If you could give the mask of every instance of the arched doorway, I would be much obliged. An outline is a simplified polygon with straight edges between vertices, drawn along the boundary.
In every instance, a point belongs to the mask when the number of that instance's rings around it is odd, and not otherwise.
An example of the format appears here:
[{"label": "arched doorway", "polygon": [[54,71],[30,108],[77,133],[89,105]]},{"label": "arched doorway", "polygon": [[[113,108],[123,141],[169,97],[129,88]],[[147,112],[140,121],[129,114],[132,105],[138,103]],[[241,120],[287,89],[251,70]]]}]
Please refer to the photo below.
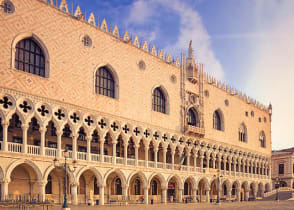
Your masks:
[{"label": "arched doorway", "polygon": [[153,177],[150,182],[150,186],[148,194],[149,194],[149,199],[153,199],[154,203],[160,203],[162,200],[162,196],[161,183],[160,179],[157,175]]},{"label": "arched doorway", "polygon": [[35,168],[34,168],[30,165],[26,163],[22,163],[13,168],[10,174],[10,182],[8,185],[8,199],[15,200],[26,201],[37,200],[41,200],[40,193],[40,186],[39,184],[41,180],[41,176],[39,171],[38,173]]},{"label": "arched doorway", "polygon": [[96,174],[99,172],[95,171],[92,171],[96,169],[88,169],[79,174],[78,175],[79,183],[78,188],[78,203],[85,204],[86,204],[90,201],[92,204],[95,200],[99,199],[99,184],[102,184],[100,183],[99,182],[99,175]]},{"label": "arched doorway", "polygon": [[106,189],[105,193],[107,197],[106,201],[109,203],[114,200],[125,200],[127,199],[124,194],[124,184],[123,179],[120,174],[119,174],[116,172],[112,172],[107,176],[106,183]]},{"label": "arched doorway", "polygon": [[284,181],[280,181],[280,187],[287,187],[287,183]]},{"label": "arched doorway", "polygon": [[[129,196],[130,200],[135,201],[142,202],[142,203],[147,201],[145,200],[148,199],[148,194],[145,195],[145,192],[144,193],[145,187],[145,181],[142,174],[138,173],[140,174],[136,173],[138,174],[133,175],[130,180],[129,183]],[[148,191],[146,192],[147,194],[148,192]],[[146,197],[147,195],[147,198]]]},{"label": "arched doorway", "polygon": [[250,184],[249,193],[249,199],[251,200],[255,200],[256,198],[256,185],[254,182]]},{"label": "arched doorway", "polygon": [[210,189],[210,193],[211,199],[216,200],[217,198],[218,187],[218,183],[217,179],[214,179],[211,183]]},{"label": "arched doorway", "polygon": [[184,183],[183,199],[184,200],[186,201],[187,199],[187,202],[192,202],[193,198],[193,181],[191,177],[189,177],[189,179],[188,177]]},{"label": "arched doorway", "polygon": [[[62,168],[53,168],[47,177],[47,183],[45,187],[45,197],[48,201],[60,204],[62,204],[64,200],[64,169]],[[70,187],[69,180],[67,183],[67,195],[69,199],[70,197]],[[68,174],[67,179],[70,180],[70,178]],[[71,202],[70,199],[67,201]]]},{"label": "arched doorway", "polygon": [[198,201],[201,202],[209,202],[209,187],[208,180],[206,178],[202,178],[199,182],[198,187],[198,191],[197,193],[198,197]]},{"label": "arched doorway", "polygon": [[182,195],[179,195],[179,180],[174,176],[172,177],[168,180],[167,197],[167,201],[170,202],[177,202],[181,200]]}]

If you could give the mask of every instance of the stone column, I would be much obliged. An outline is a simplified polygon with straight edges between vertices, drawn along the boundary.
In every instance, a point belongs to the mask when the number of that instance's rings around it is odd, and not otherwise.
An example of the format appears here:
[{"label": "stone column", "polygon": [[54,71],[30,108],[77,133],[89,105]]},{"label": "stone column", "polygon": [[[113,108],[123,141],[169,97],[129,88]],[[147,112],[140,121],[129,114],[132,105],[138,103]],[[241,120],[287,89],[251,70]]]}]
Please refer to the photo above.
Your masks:
[{"label": "stone column", "polygon": [[127,153],[128,143],[124,143],[124,164],[127,165]]},{"label": "stone column", "polygon": [[197,189],[192,189],[192,195],[194,204],[195,203],[197,202]]},{"label": "stone column", "polygon": [[221,170],[221,159],[222,158],[218,157],[218,168],[220,172]]},{"label": "stone column", "polygon": [[[191,156],[191,153],[189,151],[187,155],[187,167],[189,168],[190,167],[190,156]],[[188,170],[189,170],[189,169]]]},{"label": "stone column", "polygon": [[172,170],[174,170],[174,162],[175,150],[171,150],[172,162]]},{"label": "stone column", "polygon": [[3,180],[5,181],[1,182],[1,200],[4,201],[8,199],[8,188],[9,182],[7,180]]},{"label": "stone column", "polygon": [[135,144],[134,147],[135,145],[135,166],[138,166],[138,153],[139,145]]},{"label": "stone column", "polygon": [[238,170],[240,174],[241,171],[241,160],[239,158],[238,165]]},{"label": "stone column", "polygon": [[27,124],[24,124],[20,127],[22,127],[23,137],[22,152],[23,153],[27,153],[27,131],[29,127]]},{"label": "stone column", "polygon": [[240,194],[241,192],[240,191],[242,190],[238,189],[236,190],[237,200],[238,201],[240,201],[241,195]]},{"label": "stone column", "polygon": [[149,149],[149,145],[145,146],[145,166],[147,169],[148,165],[148,155]]},{"label": "stone column", "polygon": [[201,155],[200,158],[200,164],[201,174],[203,170],[203,163],[204,155]]},{"label": "stone column", "polygon": [[162,188],[161,192],[162,190],[162,203],[166,204],[167,200],[167,189],[166,188]]},{"label": "stone column", "polygon": [[205,189],[206,197],[206,202],[209,203],[210,203],[210,191],[208,188],[206,191]]},{"label": "stone column", "polygon": [[245,161],[243,161],[242,169],[243,167],[242,171],[243,169],[243,173],[245,173]]},{"label": "stone column", "polygon": [[46,127],[43,127],[39,129],[40,135],[41,133],[40,146],[40,155],[43,156],[45,155],[45,139],[46,131]]},{"label": "stone column", "polygon": [[129,186],[125,185],[122,190],[123,198],[123,200],[127,200],[128,194],[128,187]]},{"label": "stone column", "polygon": [[194,171],[196,171],[197,165],[197,154],[194,153],[193,158],[194,156]]},{"label": "stone column", "polygon": [[113,141],[112,144],[112,155],[113,155],[112,159],[112,163],[115,164],[116,164],[116,147],[117,141]]},{"label": "stone column", "polygon": [[87,160],[90,161],[91,161],[91,136],[86,136],[87,144]]},{"label": "stone column", "polygon": [[62,134],[63,134],[62,130],[58,130],[57,132],[56,130],[57,140],[57,157],[60,158],[61,158],[62,154],[61,156],[62,153],[61,144],[62,144],[61,142]]},{"label": "stone column", "polygon": [[157,168],[158,156],[158,147],[154,147],[154,156],[155,168]]},{"label": "stone column", "polygon": [[183,194],[183,189],[178,189],[178,194],[179,202],[182,203],[183,201],[183,196],[182,198]]},{"label": "stone column", "polygon": [[100,161],[103,162],[104,162],[104,143],[105,139],[104,141],[104,135],[100,135],[100,139],[99,137],[100,143]]},{"label": "stone column", "polygon": [[99,205],[104,205],[104,186],[100,186],[99,189],[99,196],[100,194],[99,199]]},{"label": "stone column", "polygon": [[3,135],[3,139],[2,146],[1,150],[4,151],[8,151],[8,138],[7,138],[9,122],[6,122],[2,121]]},{"label": "stone column", "polygon": [[77,184],[72,184],[71,187],[71,199],[72,205],[78,205],[78,201],[77,190]]},{"label": "stone column", "polygon": [[72,135],[72,143],[73,141],[72,146],[72,158],[73,160],[77,160],[77,135]]},{"label": "stone column", "polygon": [[233,162],[233,167],[234,175],[236,175],[236,159],[234,159]]},{"label": "stone column", "polygon": [[225,158],[223,162],[224,162],[224,172],[228,171],[227,170],[226,166],[227,160]]},{"label": "stone column", "polygon": [[232,172],[231,165],[231,159],[229,159],[229,164],[228,162],[229,166],[229,175],[231,175],[231,170]]},{"label": "stone column", "polygon": [[163,168],[166,169],[166,157],[167,149],[164,145],[163,150]]},{"label": "stone column", "polygon": [[45,189],[46,183],[42,182],[39,182],[40,194],[39,193],[40,197],[40,201],[43,202],[45,201],[45,197],[46,193],[45,195]]},{"label": "stone column", "polygon": [[245,190],[244,200],[247,201],[248,201],[249,197],[249,190]]},{"label": "stone column", "polygon": [[209,169],[210,155],[207,155],[206,157],[207,163],[206,168]]},{"label": "stone column", "polygon": [[145,187],[144,190],[144,203],[147,204],[148,204],[149,199],[148,196],[148,187]]},{"label": "stone column", "polygon": [[214,156],[212,160],[213,162],[213,169],[217,168],[216,167],[216,158]]}]

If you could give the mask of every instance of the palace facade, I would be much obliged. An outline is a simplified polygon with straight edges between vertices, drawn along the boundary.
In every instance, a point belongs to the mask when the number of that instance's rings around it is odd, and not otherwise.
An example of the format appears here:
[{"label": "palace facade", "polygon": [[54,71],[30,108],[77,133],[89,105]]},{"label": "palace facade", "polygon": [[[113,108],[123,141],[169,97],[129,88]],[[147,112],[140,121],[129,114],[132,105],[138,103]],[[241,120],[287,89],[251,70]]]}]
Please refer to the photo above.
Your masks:
[{"label": "palace facade", "polygon": [[[203,66],[196,61],[193,55],[192,42],[188,48],[188,54],[175,59],[145,42],[139,42],[138,38],[125,33],[121,34],[116,26],[111,28],[105,20],[101,21],[92,14],[82,13],[78,6],[75,10],[64,1],[28,0],[1,0],[0,17],[0,117],[1,121],[0,136],[1,141],[0,166],[1,200],[28,199],[51,200],[59,204],[63,201],[64,185],[64,170],[54,165],[53,161],[56,157],[60,166],[64,163],[63,151],[69,151],[67,194],[71,203],[75,204],[98,200],[100,205],[117,201],[140,202],[181,202],[186,198],[194,202],[208,202],[216,197],[219,176],[222,199],[245,200],[261,197],[272,188],[271,175],[271,106],[264,106],[233,88],[204,73]],[[73,169],[73,162],[78,166]]]},{"label": "palace facade", "polygon": [[273,186],[279,183],[280,187],[287,187],[291,189],[294,189],[294,148],[287,148],[289,149],[276,150],[272,151],[272,156],[271,160],[272,166],[272,174]]}]

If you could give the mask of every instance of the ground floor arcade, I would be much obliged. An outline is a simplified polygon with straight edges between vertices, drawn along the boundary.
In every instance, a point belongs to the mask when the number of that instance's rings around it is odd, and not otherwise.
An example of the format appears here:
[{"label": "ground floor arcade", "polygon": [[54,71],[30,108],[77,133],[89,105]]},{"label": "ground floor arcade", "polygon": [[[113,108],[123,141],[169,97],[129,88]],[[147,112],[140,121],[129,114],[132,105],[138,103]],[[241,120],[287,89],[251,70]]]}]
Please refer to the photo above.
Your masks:
[{"label": "ground floor arcade", "polygon": [[[69,202],[73,204],[81,204],[90,202],[95,203],[98,199],[100,204],[126,200],[129,202],[135,202],[150,203],[152,199],[153,203],[182,202],[186,200],[190,202],[207,202],[216,199],[218,188],[222,199],[246,200],[258,197],[263,197],[263,194],[271,190],[271,185],[270,180],[240,180],[233,177],[223,177],[219,179],[212,174],[205,175],[201,174],[188,175],[182,172],[176,173],[167,173],[163,170],[160,171],[128,169],[111,168],[93,166],[79,165],[73,172],[73,168],[68,168],[67,175],[68,182],[66,188]],[[1,198],[3,200],[43,200],[47,199],[58,203],[62,203],[65,189],[64,182],[64,169],[61,167],[56,167],[50,162],[44,162],[40,161],[34,162],[30,160],[19,159],[17,160],[11,160],[6,163],[0,160]]]}]

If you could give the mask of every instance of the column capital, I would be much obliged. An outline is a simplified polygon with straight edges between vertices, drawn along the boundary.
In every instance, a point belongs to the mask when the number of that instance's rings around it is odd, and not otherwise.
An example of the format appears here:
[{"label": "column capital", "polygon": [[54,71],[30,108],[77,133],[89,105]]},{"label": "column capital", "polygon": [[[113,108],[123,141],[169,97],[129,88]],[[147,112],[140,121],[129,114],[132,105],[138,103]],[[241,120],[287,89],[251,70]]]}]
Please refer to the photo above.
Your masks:
[{"label": "column capital", "polygon": [[30,128],[29,127],[29,125],[27,124],[22,124],[21,127],[23,130],[26,129]]}]

